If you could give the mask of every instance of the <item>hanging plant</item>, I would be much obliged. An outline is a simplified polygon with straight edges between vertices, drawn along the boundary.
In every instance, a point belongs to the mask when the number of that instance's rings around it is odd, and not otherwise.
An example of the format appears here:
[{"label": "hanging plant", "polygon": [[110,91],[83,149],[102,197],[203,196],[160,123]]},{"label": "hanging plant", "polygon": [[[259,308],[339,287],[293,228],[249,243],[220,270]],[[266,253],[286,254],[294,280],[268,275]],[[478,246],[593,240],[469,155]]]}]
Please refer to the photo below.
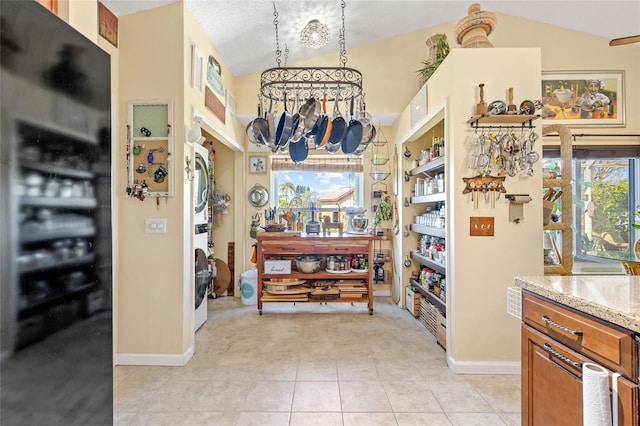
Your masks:
[{"label": "hanging plant", "polygon": [[390,202],[390,197],[387,195],[382,198],[381,202],[377,205],[374,213],[373,224],[376,228],[381,222],[387,221],[392,219],[392,208]]},{"label": "hanging plant", "polygon": [[447,41],[446,34],[437,34],[429,38],[426,43],[429,50],[429,58],[421,62],[424,67],[416,71],[419,77],[420,82],[420,86],[424,85],[433,74],[442,62],[450,52],[450,47]]}]

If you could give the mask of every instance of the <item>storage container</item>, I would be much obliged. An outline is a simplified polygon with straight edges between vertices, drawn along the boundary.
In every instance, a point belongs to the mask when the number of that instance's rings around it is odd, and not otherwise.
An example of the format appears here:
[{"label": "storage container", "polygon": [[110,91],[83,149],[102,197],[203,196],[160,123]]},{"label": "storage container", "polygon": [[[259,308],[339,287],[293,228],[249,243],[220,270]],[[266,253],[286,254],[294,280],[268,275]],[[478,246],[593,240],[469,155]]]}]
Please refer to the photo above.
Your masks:
[{"label": "storage container", "polygon": [[239,287],[241,294],[241,300],[242,304],[249,305],[255,305],[257,302],[257,269],[251,269],[240,274],[240,278]]},{"label": "storage container", "polygon": [[291,260],[264,260],[264,274],[291,274]]}]

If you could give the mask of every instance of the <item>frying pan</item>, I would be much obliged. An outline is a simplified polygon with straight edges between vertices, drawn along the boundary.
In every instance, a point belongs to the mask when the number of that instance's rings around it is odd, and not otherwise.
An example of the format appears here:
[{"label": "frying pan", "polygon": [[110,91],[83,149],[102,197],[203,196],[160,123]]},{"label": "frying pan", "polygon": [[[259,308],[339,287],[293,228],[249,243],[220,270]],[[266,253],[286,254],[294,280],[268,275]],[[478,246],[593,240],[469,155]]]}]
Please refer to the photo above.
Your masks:
[{"label": "frying pan", "polygon": [[308,154],[308,143],[307,138],[303,136],[301,139],[296,142],[291,142],[289,146],[289,154],[291,159],[294,163],[298,163],[303,161],[307,158]]},{"label": "frying pan", "polygon": [[272,113],[272,108],[273,100],[270,95],[269,110],[266,119],[268,123],[269,131],[269,136],[267,145],[272,148],[275,146],[278,115],[276,111]]},{"label": "frying pan", "polygon": [[249,141],[250,142],[257,145],[261,145],[261,142],[260,142],[256,139],[254,129],[254,125],[257,119],[262,117],[261,116],[261,106],[259,103],[258,108],[258,118],[255,119],[250,121],[247,125],[246,130],[246,134]]},{"label": "frying pan", "polygon": [[249,142],[254,143],[252,144],[260,145],[255,138],[255,135],[253,130],[253,126],[256,119],[254,119],[247,124],[246,131],[247,137]]},{"label": "frying pan", "polygon": [[254,138],[259,145],[267,145],[269,137],[269,130],[268,123],[266,119],[262,117],[261,104],[258,107],[258,116],[253,122],[253,130]]},{"label": "frying pan", "polygon": [[[304,117],[300,115],[299,109],[293,116],[293,126],[292,124],[293,129],[291,137],[291,142],[299,141],[303,135],[305,131],[304,122]],[[293,110],[297,109],[297,94],[293,104]]]},{"label": "frying pan", "polygon": [[328,143],[325,145],[325,149],[328,153],[333,154],[337,153],[340,150],[341,144],[339,143],[336,144]]},{"label": "frying pan", "polygon": [[358,147],[362,141],[363,133],[363,127],[362,122],[353,118],[353,114],[354,98],[351,98],[350,111],[351,118],[347,128],[346,133],[342,141],[342,151],[346,154],[350,154],[354,152]]},{"label": "frying pan", "polygon": [[291,138],[293,131],[293,116],[287,112],[287,107],[286,92],[284,98],[284,110],[280,117],[277,128],[276,132],[275,143],[277,147],[284,147]]},{"label": "frying pan", "polygon": [[347,129],[347,122],[342,116],[339,110],[338,101],[338,95],[336,94],[334,109],[334,117],[332,122],[331,133],[329,137],[328,143],[334,145],[340,145],[345,136]]},{"label": "frying pan", "polygon": [[321,110],[321,106],[319,101],[314,98],[310,98],[300,107],[299,112],[300,115],[303,119],[303,128],[305,133],[310,133],[315,126],[317,131],[316,125],[320,116]]},{"label": "frying pan", "polygon": [[377,134],[377,130],[376,130],[375,126],[372,125],[370,131],[368,135],[363,135],[362,141],[360,143],[357,148],[353,153],[353,155],[362,155],[368,146],[375,138]]},{"label": "frying pan", "polygon": [[360,111],[358,120],[362,123],[363,131],[363,135],[368,135],[371,130],[371,125],[372,127],[371,121],[372,119],[371,114],[366,111],[366,106],[363,100],[361,100],[361,106],[360,104],[361,109]]},{"label": "frying pan", "polygon": [[316,144],[317,148],[323,147],[327,142],[331,133],[332,122],[326,114],[326,93],[323,98],[323,110],[324,114],[320,118],[317,132],[315,136]]}]

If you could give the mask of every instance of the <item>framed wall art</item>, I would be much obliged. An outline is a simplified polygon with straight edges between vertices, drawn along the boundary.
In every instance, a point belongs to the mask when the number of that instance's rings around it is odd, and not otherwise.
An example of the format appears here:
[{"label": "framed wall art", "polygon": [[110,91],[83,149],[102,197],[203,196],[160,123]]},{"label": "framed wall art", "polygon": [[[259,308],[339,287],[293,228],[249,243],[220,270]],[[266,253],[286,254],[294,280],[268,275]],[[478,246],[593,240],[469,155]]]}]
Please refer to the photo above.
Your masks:
[{"label": "framed wall art", "polygon": [[[115,15],[101,3],[98,3],[98,19],[99,23],[98,27],[99,31],[99,35],[107,40],[116,47],[118,47],[118,19],[116,15]],[[55,3],[57,10],[57,0],[56,1],[52,1],[52,3]]]},{"label": "framed wall art", "polygon": [[224,97],[225,93],[221,74],[222,72],[220,63],[214,57],[210,55],[208,58],[207,67],[207,81],[216,92],[217,92]]},{"label": "framed wall art", "polygon": [[266,157],[262,156],[249,156],[249,167],[250,173],[255,174],[262,174],[266,173]]},{"label": "framed wall art", "polygon": [[541,92],[543,107],[541,114],[543,122],[547,124],[562,124],[573,127],[607,126],[616,127],[625,127],[624,80],[624,71],[551,71],[542,73]]},{"label": "framed wall art", "polygon": [[204,61],[202,56],[195,43],[192,47],[192,70],[191,85],[193,89],[197,92],[201,94],[203,93],[203,87]]}]

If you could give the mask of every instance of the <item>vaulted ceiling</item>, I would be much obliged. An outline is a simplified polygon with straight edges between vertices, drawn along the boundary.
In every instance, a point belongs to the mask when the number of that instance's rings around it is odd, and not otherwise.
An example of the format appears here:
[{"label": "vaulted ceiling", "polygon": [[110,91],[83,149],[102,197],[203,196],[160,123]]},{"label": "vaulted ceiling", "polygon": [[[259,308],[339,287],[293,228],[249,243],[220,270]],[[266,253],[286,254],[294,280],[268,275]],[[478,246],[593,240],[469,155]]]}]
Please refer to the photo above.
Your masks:
[{"label": "vaulted ceiling", "polygon": [[[277,13],[279,47],[284,53],[285,43],[289,51],[287,58],[289,63],[339,51],[338,34],[342,24],[341,2],[337,0],[184,0],[187,6],[198,19],[225,64],[234,76],[240,76],[276,66],[276,35],[274,21],[274,6]],[[347,49],[402,34],[451,22],[455,23],[464,17],[472,1],[409,0],[345,0],[345,41]],[[640,34],[640,0],[610,1],[561,1],[503,0],[480,2],[482,10],[496,12],[599,36],[610,39]],[[319,49],[309,49],[300,43],[300,31],[313,18],[328,25],[330,36],[329,44]],[[117,17],[174,2],[174,0],[100,0]]]}]

